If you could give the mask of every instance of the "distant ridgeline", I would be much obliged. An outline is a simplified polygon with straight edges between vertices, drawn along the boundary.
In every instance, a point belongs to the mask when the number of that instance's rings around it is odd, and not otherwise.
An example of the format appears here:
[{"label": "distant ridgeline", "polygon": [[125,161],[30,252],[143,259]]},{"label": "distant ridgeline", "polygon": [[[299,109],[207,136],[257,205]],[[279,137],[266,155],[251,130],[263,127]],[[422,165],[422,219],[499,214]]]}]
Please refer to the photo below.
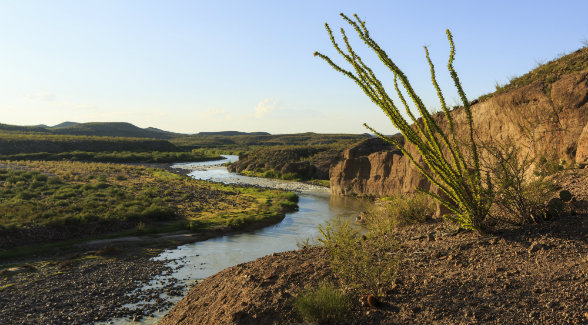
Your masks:
[{"label": "distant ridgeline", "polygon": [[182,135],[153,128],[141,129],[129,123],[85,123],[65,122],[53,127],[41,126],[17,126],[0,124],[0,159],[9,160],[72,160],[118,162],[154,162],[197,161],[215,159],[219,155],[209,155],[180,148],[165,139]]},{"label": "distant ridgeline", "polygon": [[251,133],[236,131],[220,131],[218,132],[200,132],[196,135],[199,136],[231,136],[252,135],[270,135],[270,133],[264,132],[249,132]]},{"label": "distant ridgeline", "polygon": [[198,161],[219,158],[219,154],[239,154],[244,160],[238,164],[238,170],[245,170],[253,173],[262,172],[267,177],[306,179],[327,179],[329,166],[344,148],[360,140],[371,137],[365,134],[325,134],[307,133],[272,135],[266,132],[242,132],[236,131],[202,132],[191,135],[175,133],[152,128],[140,128],[128,123],[85,123],[66,122],[50,127],[45,125],[27,126],[19,126],[0,124],[0,160],[73,160],[123,162],[155,162]]},{"label": "distant ridgeline", "polygon": [[87,123],[63,122],[63,123],[50,127],[44,125],[32,126],[19,126],[0,124],[0,131],[29,133],[31,132],[43,134],[64,135],[106,136],[113,137],[128,137],[143,138],[170,139],[175,137],[182,136],[182,134],[165,131],[154,128],[140,128],[132,124],[124,122],[95,122]]},{"label": "distant ridgeline", "polygon": [[234,131],[225,131],[221,132],[201,132],[197,134],[172,139],[171,142],[180,146],[196,148],[210,148],[221,149],[238,153],[250,152],[257,148],[263,148],[277,146],[296,146],[303,145],[307,146],[322,145],[330,145],[342,142],[355,142],[370,136],[366,134],[320,134],[311,132],[294,134],[280,134],[274,135],[264,132],[256,132],[246,133]]}]

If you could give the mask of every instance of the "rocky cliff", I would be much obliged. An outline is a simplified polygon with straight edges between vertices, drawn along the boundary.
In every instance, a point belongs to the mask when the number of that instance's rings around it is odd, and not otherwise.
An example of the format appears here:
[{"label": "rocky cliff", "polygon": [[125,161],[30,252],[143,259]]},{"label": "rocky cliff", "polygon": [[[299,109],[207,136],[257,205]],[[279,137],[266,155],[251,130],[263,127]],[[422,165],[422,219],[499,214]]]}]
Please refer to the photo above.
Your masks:
[{"label": "rocky cliff", "polygon": [[[543,157],[580,165],[588,163],[588,71],[586,67],[588,60],[588,48],[584,48],[535,70],[514,80],[520,83],[515,87],[506,87],[506,91],[498,92],[471,106],[477,140],[482,144],[500,145],[509,143],[536,157]],[[398,150],[386,145],[381,141],[377,144],[367,141],[345,151],[342,160],[332,166],[329,173],[332,193],[337,195],[384,196],[413,192],[417,186],[429,190],[430,185]],[[456,123],[456,130],[459,138],[465,139],[467,128],[464,108],[457,108],[451,112]],[[434,116],[442,128],[446,129],[446,121],[442,113]],[[411,144],[405,144],[405,148],[410,152],[419,155]]]}]

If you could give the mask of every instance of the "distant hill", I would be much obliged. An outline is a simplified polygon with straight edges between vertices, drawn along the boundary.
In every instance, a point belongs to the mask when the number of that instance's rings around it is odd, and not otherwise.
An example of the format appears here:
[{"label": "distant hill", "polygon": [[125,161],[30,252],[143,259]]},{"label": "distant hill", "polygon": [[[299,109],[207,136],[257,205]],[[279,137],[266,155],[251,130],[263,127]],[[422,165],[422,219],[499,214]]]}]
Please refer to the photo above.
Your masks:
[{"label": "distant hill", "polygon": [[250,135],[270,135],[270,133],[264,132],[250,132],[230,131],[219,131],[217,132],[200,132],[196,135],[205,136],[231,136]]},{"label": "distant hill", "polygon": [[51,127],[52,128],[62,128],[74,126],[78,124],[80,124],[76,122],[66,121]]},{"label": "distant hill", "polygon": [[20,132],[31,133],[29,132],[45,133],[49,132],[46,127],[42,126],[22,126],[3,124],[0,123],[0,131],[15,132]]},{"label": "distant hill", "polygon": [[352,143],[364,139],[369,136],[362,134],[320,134],[311,132],[294,134],[285,134],[273,135],[266,132],[255,132],[249,133],[233,131],[225,131],[221,132],[201,132],[197,134],[169,139],[175,145],[187,148],[210,148],[233,151],[247,151],[255,147],[286,146],[301,146],[330,145],[343,142],[348,143]]},{"label": "distant hill", "polygon": [[68,121],[49,127],[44,125],[40,126],[18,126],[14,125],[0,124],[0,131],[24,133],[36,133],[58,135],[98,136],[117,137],[149,138],[162,139],[170,139],[185,135],[183,134],[166,131],[151,127],[145,128],[140,128],[130,123],[122,122],[100,122],[80,123]]},{"label": "distant hill", "polygon": [[142,129],[130,123],[124,122],[92,122],[90,123],[80,123],[65,127],[56,128],[52,129],[52,134],[75,135],[100,136],[123,137],[169,139],[181,135],[175,133],[154,129]]}]

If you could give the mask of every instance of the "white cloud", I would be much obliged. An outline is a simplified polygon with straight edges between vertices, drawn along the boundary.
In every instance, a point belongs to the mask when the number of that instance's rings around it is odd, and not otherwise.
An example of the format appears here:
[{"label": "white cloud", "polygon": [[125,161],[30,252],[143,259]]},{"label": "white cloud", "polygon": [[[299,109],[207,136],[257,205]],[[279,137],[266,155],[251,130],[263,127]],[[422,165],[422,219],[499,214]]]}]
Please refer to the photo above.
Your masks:
[{"label": "white cloud", "polygon": [[38,93],[28,94],[24,95],[25,98],[30,100],[37,101],[54,101],[56,98],[55,94],[54,94],[50,92],[40,92]]},{"label": "white cloud", "polygon": [[268,113],[272,111],[280,108],[280,107],[278,103],[275,99],[267,98],[258,103],[255,109],[255,116],[258,118],[262,118]]}]

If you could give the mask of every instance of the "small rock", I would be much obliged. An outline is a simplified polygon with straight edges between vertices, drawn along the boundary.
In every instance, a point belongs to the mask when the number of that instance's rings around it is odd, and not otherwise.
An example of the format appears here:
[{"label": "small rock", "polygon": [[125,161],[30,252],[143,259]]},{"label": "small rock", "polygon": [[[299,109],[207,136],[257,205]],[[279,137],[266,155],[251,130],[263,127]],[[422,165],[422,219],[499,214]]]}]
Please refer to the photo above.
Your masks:
[{"label": "small rock", "polygon": [[559,192],[559,197],[563,202],[567,202],[571,201],[572,197],[573,197],[570,191],[566,190],[563,190]]},{"label": "small rock", "polygon": [[552,308],[556,307],[557,303],[553,301],[550,302],[545,305],[547,307],[545,308],[554,309]]},{"label": "small rock", "polygon": [[367,296],[367,303],[370,307],[375,308],[379,308],[381,305],[381,303],[379,299],[373,295],[371,295],[371,294]]},{"label": "small rock", "polygon": [[543,245],[535,241],[534,241],[529,248],[528,251],[529,254],[533,253],[542,249],[543,249]]}]

